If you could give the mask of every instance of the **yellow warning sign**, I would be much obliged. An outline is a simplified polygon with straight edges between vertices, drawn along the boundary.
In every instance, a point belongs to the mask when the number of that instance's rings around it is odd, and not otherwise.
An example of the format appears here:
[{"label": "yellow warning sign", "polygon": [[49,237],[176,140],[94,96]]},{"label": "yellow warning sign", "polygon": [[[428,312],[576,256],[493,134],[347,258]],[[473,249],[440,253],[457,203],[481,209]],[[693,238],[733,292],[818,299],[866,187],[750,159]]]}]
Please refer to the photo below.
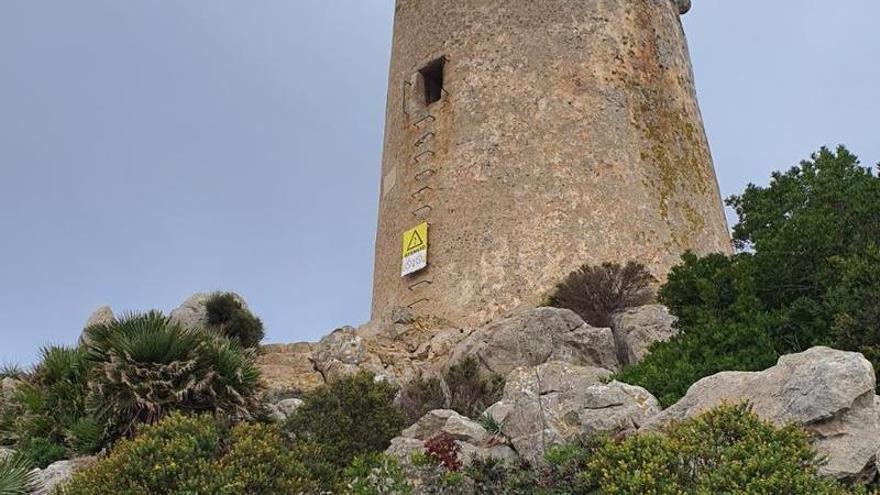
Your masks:
[{"label": "yellow warning sign", "polygon": [[419,251],[428,249],[428,223],[422,223],[416,227],[405,232],[403,238],[403,256],[405,257]]},{"label": "yellow warning sign", "polygon": [[416,227],[405,232],[403,236],[403,256],[402,277],[421,270],[427,266],[428,232],[428,223],[422,223]]}]

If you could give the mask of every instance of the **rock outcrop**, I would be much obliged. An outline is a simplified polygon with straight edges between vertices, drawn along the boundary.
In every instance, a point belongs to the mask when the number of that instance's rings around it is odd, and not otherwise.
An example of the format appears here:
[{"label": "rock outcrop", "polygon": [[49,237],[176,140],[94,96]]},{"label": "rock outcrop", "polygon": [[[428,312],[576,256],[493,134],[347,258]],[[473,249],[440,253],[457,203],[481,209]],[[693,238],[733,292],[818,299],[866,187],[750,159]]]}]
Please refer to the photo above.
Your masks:
[{"label": "rock outcrop", "polygon": [[[185,328],[193,328],[204,327],[207,322],[207,314],[206,305],[212,294],[210,293],[196,293],[191,296],[181,305],[170,313],[170,320]],[[237,294],[232,293],[234,298],[244,309],[249,310],[245,300]]]},{"label": "rock outcrop", "polygon": [[873,479],[875,471],[875,459],[880,448],[880,399],[875,394],[875,375],[871,363],[858,353],[839,351],[824,347],[816,347],[802,353],[783,356],[776,366],[761,372],[724,372],[706,378],[694,384],[683,399],[652,419],[644,429],[655,430],[672,421],[689,418],[725,403],[749,403],[757,415],[778,425],[793,423],[803,426],[812,435],[815,448],[828,462],[821,470],[822,474],[841,479],[860,481]]},{"label": "rock outcrop", "polygon": [[652,416],[660,412],[659,402],[644,389],[618,382],[601,383],[612,374],[608,369],[578,366],[562,362],[551,362],[534,367],[518,368],[508,376],[502,401],[492,406],[487,413],[501,425],[501,431],[510,441],[521,458],[533,463],[541,463],[548,448],[552,446],[588,438],[598,434],[626,434],[634,432]]},{"label": "rock outcrop", "polygon": [[295,398],[290,398],[284,399],[276,403],[268,405],[269,415],[273,420],[279,423],[283,423],[299,409],[304,403],[301,399]]},{"label": "rock outcrop", "polygon": [[561,361],[580,366],[592,366],[613,370],[618,369],[618,361],[612,330],[605,328],[595,328],[588,325],[571,310],[545,307],[526,311],[508,318],[496,321],[474,331],[455,348],[449,363],[455,363],[469,356],[476,356],[484,372],[505,376],[520,366],[536,366],[553,361]]},{"label": "rock outcrop", "polygon": [[88,328],[95,325],[102,325],[111,323],[114,321],[115,317],[111,307],[106,305],[99,308],[92,313],[87,320],[83,328]]},{"label": "rock outcrop", "polygon": [[490,433],[480,424],[450,410],[435,410],[430,412],[413,425],[402,432],[400,436],[393,439],[386,453],[398,457],[404,464],[408,463],[413,453],[425,451],[424,442],[442,433],[446,433],[454,438],[461,449],[460,458],[463,464],[467,465],[475,459],[485,459],[490,458],[502,461],[512,461],[517,458],[516,453],[505,443],[503,439]]},{"label": "rock outcrop", "polygon": [[649,348],[656,342],[667,341],[679,333],[676,327],[677,318],[671,315],[667,307],[660,305],[648,305],[640,307],[632,308],[616,314],[612,318],[612,329],[619,359],[622,366],[634,364],[642,360],[648,353]]},{"label": "rock outcrop", "polygon": [[51,494],[56,487],[67,481],[78,471],[86,467],[95,461],[97,457],[83,457],[75,459],[59,461],[52,464],[41,470],[39,469],[33,471],[37,481],[37,490],[32,493],[32,495],[46,495]]},{"label": "rock outcrop", "polygon": [[269,396],[282,396],[297,395],[315,388],[324,383],[324,379],[313,363],[313,350],[316,344],[308,343],[297,343],[295,344],[274,344],[262,346],[256,358],[256,363],[260,370]]},{"label": "rock outcrop", "polygon": [[270,393],[288,390],[308,391],[324,383],[362,371],[371,372],[381,379],[397,384],[403,384],[419,376],[439,374],[456,345],[469,334],[465,330],[454,327],[440,319],[424,317],[413,317],[407,310],[399,310],[386,320],[370,322],[357,328],[348,326],[335,330],[316,343],[305,343],[262,346],[258,361]]}]

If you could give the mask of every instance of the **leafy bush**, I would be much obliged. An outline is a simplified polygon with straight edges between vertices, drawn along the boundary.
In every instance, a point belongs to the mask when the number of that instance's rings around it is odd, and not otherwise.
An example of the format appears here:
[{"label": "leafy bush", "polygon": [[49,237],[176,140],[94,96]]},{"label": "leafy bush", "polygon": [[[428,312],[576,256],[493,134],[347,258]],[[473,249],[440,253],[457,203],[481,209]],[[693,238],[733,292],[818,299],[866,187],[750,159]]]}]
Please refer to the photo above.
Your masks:
[{"label": "leafy bush", "polygon": [[[437,378],[417,378],[403,387],[397,399],[397,403],[405,415],[407,425],[413,424],[430,411],[438,409],[451,409],[469,418],[479,418],[488,407],[501,399],[505,382],[504,377],[495,374],[487,378],[480,375],[479,363],[475,357],[469,356],[448,369],[441,380]],[[448,393],[444,392],[444,386]]]},{"label": "leafy bush", "polygon": [[35,486],[36,480],[32,472],[31,465],[20,457],[9,457],[5,458],[0,458],[0,495],[25,495],[31,493]]},{"label": "leafy bush", "polygon": [[486,379],[479,374],[479,362],[475,357],[469,356],[460,362],[450,367],[444,377],[449,393],[449,408],[465,416],[472,418],[479,418],[488,407],[501,399],[505,383],[504,377],[496,374]]},{"label": "leafy bush", "polygon": [[427,456],[447,469],[447,471],[454,472],[458,471],[462,468],[462,463],[459,457],[461,449],[453,436],[446,432],[442,432],[426,441],[424,445]]},{"label": "leafy bush", "polygon": [[402,387],[397,398],[397,403],[404,415],[406,425],[412,425],[432,410],[443,409],[447,407],[446,397],[443,391],[443,385],[440,379],[418,377]]},{"label": "leafy bush", "polygon": [[611,315],[626,308],[645,305],[653,300],[652,284],[657,281],[642,264],[631,262],[624,266],[618,264],[606,263],[600,266],[583,265],[559,284],[549,298],[549,305],[556,307],[570,309],[581,316],[589,324],[596,327],[609,327],[611,323]]},{"label": "leafy bush", "polygon": [[89,384],[91,403],[99,414],[107,420],[112,435],[132,435],[140,425],[156,423],[172,410],[219,412],[230,417],[248,417],[257,406],[256,394],[259,390],[259,372],[255,365],[253,353],[222,337],[204,331],[183,329],[157,311],[141,315],[130,315],[107,324],[89,327],[84,334],[85,350],[95,369]]},{"label": "leafy bush", "polygon": [[818,344],[863,353],[880,370],[880,214],[880,179],[869,169],[859,166],[857,158],[841,146],[836,153],[824,148],[786,173],[774,173],[769,187],[748,186],[744,194],[727,199],[740,217],[734,229],[734,241],[742,252],[729,258],[717,254],[703,258],[687,255],[682,266],[673,269],[665,286],[660,289],[660,298],[680,319],[681,335],[667,343],[657,345],[643,362],[623,372],[618,379],[646,387],[667,405],[679,398],[695,380],[722,370],[757,370],[773,365],[777,355],[802,351]]},{"label": "leafy bush", "polygon": [[[404,415],[393,403],[397,388],[383,381],[377,381],[371,373],[362,372],[356,375],[343,378],[304,394],[303,405],[288,419],[287,428],[298,440],[319,446],[320,461],[336,467],[335,476],[349,465],[357,455],[383,451],[390,445],[390,440],[399,434],[404,424]],[[322,479],[326,489],[332,488],[337,479]]]},{"label": "leafy bush", "polygon": [[381,453],[370,453],[355,457],[350,466],[346,468],[343,474],[344,484],[337,492],[353,495],[408,495],[412,492],[412,488],[407,481],[406,477],[396,458]]},{"label": "leafy bush", "polygon": [[228,293],[215,293],[208,300],[206,304],[207,322],[210,328],[215,329],[225,336],[238,341],[243,346],[247,348],[254,348],[258,346],[264,337],[265,333],[262,321],[242,306],[234,294]]},{"label": "leafy bush", "polygon": [[53,463],[64,459],[68,456],[68,452],[64,445],[58,441],[44,437],[33,436],[29,436],[20,440],[16,446],[17,450],[17,455],[26,461],[30,465],[43,469]]},{"label": "leafy bush", "polygon": [[782,493],[845,494],[842,487],[818,475],[818,463],[804,431],[795,427],[778,428],[760,419],[743,405],[722,407],[668,428],[664,435],[642,435],[631,437],[621,442],[606,441],[598,446],[586,464],[586,478],[607,494],[654,493],[723,493],[752,494]]},{"label": "leafy bush", "polygon": [[17,450],[34,465],[42,468],[50,463],[68,457],[69,451],[92,453],[96,449],[86,449],[82,444],[73,449],[68,442],[73,427],[89,416],[86,403],[87,383],[91,367],[84,352],[77,348],[50,346],[42,349],[40,362],[31,373],[21,376],[17,386],[4,403],[0,416],[0,435],[6,443],[17,443]]},{"label": "leafy bush", "polygon": [[597,439],[587,445],[565,445],[549,450],[544,466],[506,465],[490,460],[478,460],[461,473],[474,481],[474,494],[555,495],[577,493],[593,493],[631,495],[652,494],[791,494],[842,495],[847,492],[841,485],[818,475],[819,463],[804,431],[793,426],[780,428],[761,420],[744,405],[732,406],[728,405],[670,426],[661,434],[644,434],[621,439]]},{"label": "leafy bush", "polygon": [[183,494],[309,493],[315,490],[302,461],[276,428],[263,425],[238,425],[230,431],[209,416],[184,416],[176,411],[159,423],[145,427],[138,437],[120,442],[110,455],[76,474],[69,483],[55,491],[61,495],[117,495],[122,493]]},{"label": "leafy bush", "polygon": [[683,265],[673,268],[666,283],[659,291],[660,299],[679,319],[680,334],[669,341],[655,344],[646,359],[623,370],[615,378],[621,381],[646,387],[666,407],[678,401],[692,384],[703,377],[727,370],[752,371],[764,369],[775,364],[778,358],[770,334],[778,323],[776,319],[760,310],[760,302],[755,296],[750,274],[743,271],[747,265],[737,262],[738,257],[731,258],[721,255],[713,255],[701,258],[686,253]]}]

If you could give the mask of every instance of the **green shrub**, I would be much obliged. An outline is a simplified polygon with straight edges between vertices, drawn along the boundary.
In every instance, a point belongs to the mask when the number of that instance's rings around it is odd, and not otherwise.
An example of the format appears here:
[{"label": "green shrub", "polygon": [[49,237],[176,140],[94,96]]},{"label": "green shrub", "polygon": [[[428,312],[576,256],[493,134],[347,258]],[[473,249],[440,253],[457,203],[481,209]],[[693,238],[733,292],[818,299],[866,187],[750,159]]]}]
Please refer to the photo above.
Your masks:
[{"label": "green shrub", "polygon": [[406,478],[405,473],[399,464],[396,458],[381,453],[370,453],[355,457],[351,464],[345,470],[343,474],[343,484],[336,492],[350,495],[409,495],[413,491]]},{"label": "green shrub", "polygon": [[287,428],[298,440],[318,445],[320,449],[321,461],[336,467],[335,478],[322,480],[327,489],[332,488],[340,472],[351,463],[356,456],[372,452],[384,451],[390,444],[390,440],[399,434],[404,424],[403,414],[393,403],[397,388],[383,381],[376,381],[371,373],[362,372],[353,376],[345,377],[307,393],[303,398],[304,404],[288,419]]},{"label": "green shrub", "polygon": [[679,398],[695,380],[722,370],[757,370],[773,365],[777,355],[800,352],[818,344],[863,353],[880,370],[880,214],[880,179],[871,170],[859,166],[857,158],[841,147],[835,153],[823,148],[809,160],[785,173],[774,173],[769,187],[748,186],[744,193],[727,200],[740,217],[734,229],[734,240],[742,252],[729,258],[717,254],[702,258],[686,255],[683,265],[672,270],[668,281],[660,291],[660,299],[679,318],[680,336],[667,343],[657,345],[643,362],[623,372],[618,379],[647,388],[667,405]]},{"label": "green shrub", "polygon": [[442,409],[447,408],[446,397],[443,391],[442,382],[436,378],[426,378],[420,377],[413,380],[402,387],[397,399],[397,403],[404,415],[406,425],[412,425],[429,412],[438,409]]},{"label": "green shrub", "polygon": [[633,436],[621,442],[605,441],[597,447],[586,464],[585,478],[608,494],[665,493],[727,494],[760,494],[777,493],[842,494],[846,491],[833,481],[818,476],[819,463],[804,431],[795,427],[778,428],[760,419],[744,405],[722,407],[668,428],[664,435],[652,434]]},{"label": "green shrub", "polygon": [[728,405],[670,426],[663,433],[643,434],[622,439],[596,439],[588,445],[565,445],[553,448],[546,454],[546,463],[538,467],[524,465],[505,465],[489,460],[478,460],[462,473],[474,481],[474,494],[551,495],[598,493],[621,495],[738,494],[789,494],[844,495],[845,487],[818,475],[819,463],[804,431],[793,426],[780,428],[761,420],[744,405],[732,406]]},{"label": "green shrub", "polygon": [[36,479],[32,472],[32,467],[23,458],[17,457],[8,457],[4,459],[0,459],[0,495],[26,495],[32,492],[35,486]]},{"label": "green shrub", "polygon": [[225,336],[238,341],[241,345],[247,348],[255,348],[260,344],[265,334],[262,321],[242,306],[233,293],[215,293],[208,300],[206,304],[207,322],[209,327],[218,331]]},{"label": "green shrub", "polygon": [[28,464],[42,469],[55,462],[64,459],[68,456],[68,452],[64,445],[57,441],[43,437],[30,436],[24,438],[16,445],[17,455],[26,460]]},{"label": "green shrub", "polygon": [[130,315],[107,324],[89,327],[84,334],[85,349],[95,368],[90,384],[90,401],[99,415],[107,420],[112,435],[132,435],[140,424],[154,424],[173,410],[218,412],[231,417],[248,417],[257,407],[257,394],[259,390],[259,372],[255,365],[253,351],[243,349],[228,339],[205,331],[183,329],[157,311],[141,315]]},{"label": "green shrub", "polygon": [[497,375],[485,378],[480,375],[478,361],[474,356],[469,356],[460,362],[450,367],[444,376],[449,393],[449,408],[469,418],[479,418],[489,406],[501,399],[505,383],[504,377]]},{"label": "green shrub", "polygon": [[184,416],[176,411],[157,424],[145,427],[140,435],[134,439],[121,441],[108,456],[74,475],[70,483],[55,491],[62,495],[114,495],[131,493],[168,494],[211,494],[310,493],[316,488],[309,479],[304,465],[277,429],[269,426],[243,424],[229,430],[209,416]]},{"label": "green shrub", "polygon": [[56,346],[50,346],[41,349],[41,360],[31,373],[21,376],[19,384],[4,403],[0,416],[0,435],[5,443],[17,443],[17,449],[36,466],[43,467],[50,463],[67,457],[70,451],[75,451],[68,442],[71,428],[89,417],[86,401],[88,376],[92,367],[81,349]]},{"label": "green shrub", "polygon": [[596,327],[609,327],[611,323],[611,316],[618,311],[631,307],[640,306],[650,303],[653,299],[652,285],[657,281],[642,264],[631,262],[624,266],[618,264],[606,263],[600,266],[584,265],[569,275],[556,288],[549,298],[549,306],[570,309],[579,315],[589,324]]}]

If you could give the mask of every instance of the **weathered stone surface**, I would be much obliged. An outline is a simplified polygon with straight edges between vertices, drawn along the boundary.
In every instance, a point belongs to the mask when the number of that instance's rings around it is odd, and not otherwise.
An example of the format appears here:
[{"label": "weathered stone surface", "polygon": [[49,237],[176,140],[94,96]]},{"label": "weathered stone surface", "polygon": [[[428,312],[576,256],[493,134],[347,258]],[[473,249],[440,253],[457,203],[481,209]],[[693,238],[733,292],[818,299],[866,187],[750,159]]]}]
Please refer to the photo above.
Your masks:
[{"label": "weathered stone surface", "polygon": [[83,328],[87,328],[96,325],[103,325],[111,323],[114,321],[115,317],[111,307],[106,305],[97,309],[90,315]]},{"label": "weathered stone surface", "polygon": [[478,423],[450,410],[435,410],[428,413],[415,424],[402,432],[400,436],[392,440],[391,445],[385,453],[399,457],[403,463],[408,463],[412,453],[424,451],[424,442],[441,433],[448,434],[455,438],[456,442],[461,448],[460,457],[463,463],[467,465],[475,459],[491,458],[503,461],[510,461],[516,459],[516,454],[510,447],[504,444],[503,440],[489,433]]},{"label": "weathered stone surface", "polygon": [[277,344],[262,346],[257,356],[256,363],[260,370],[269,395],[281,396],[309,391],[324,383],[324,378],[316,368],[312,360],[312,354],[315,344],[308,343],[285,344]]},{"label": "weathered stone surface", "polygon": [[33,472],[36,476],[38,489],[31,495],[49,495],[58,486],[66,482],[78,471],[86,467],[95,461],[97,457],[83,457],[75,459],[60,461],[52,464],[41,470],[38,469]]},{"label": "weathered stone surface", "polygon": [[[525,304],[533,306],[563,278],[584,263],[641,261],[661,281],[688,249],[700,254],[730,251],[729,233],[697,102],[692,71],[679,13],[687,10],[687,0],[639,1],[529,0],[399,0],[396,10],[388,93],[374,277],[373,315],[375,319],[396,307],[412,307],[417,314],[433,314],[467,327],[480,326]],[[423,220],[437,226],[439,235],[430,234],[430,268],[413,276],[401,277],[401,234]],[[427,99],[424,72],[436,60],[443,60],[443,86],[437,100]]]},{"label": "weathered stone surface", "polygon": [[802,353],[783,356],[775,366],[761,372],[724,372],[706,378],[694,384],[683,399],[652,419],[643,429],[655,430],[672,421],[692,417],[722,404],[748,402],[759,416],[780,425],[795,423],[803,426],[814,435],[814,446],[820,455],[827,457],[829,463],[822,468],[822,473],[839,479],[862,480],[873,477],[875,457],[880,447],[880,409],[875,392],[875,375],[871,364],[861,354],[834,350],[826,347],[816,347]]},{"label": "weathered stone surface", "polygon": [[631,308],[612,316],[612,328],[619,358],[621,365],[627,365],[639,362],[646,356],[651,345],[657,342],[667,341],[679,333],[675,326],[678,319],[670,314],[668,308],[662,305],[649,305],[641,307]]},{"label": "weathered stone surface", "polygon": [[[180,306],[172,311],[170,314],[171,321],[180,325],[185,328],[195,328],[205,326],[207,317],[206,308],[206,304],[212,294],[210,293],[196,293],[191,296]],[[238,294],[232,293],[235,300],[241,304],[244,309],[249,309],[244,299]]]},{"label": "weathered stone surface", "polygon": [[607,369],[576,366],[561,362],[552,362],[535,367],[519,368],[508,376],[503,400],[486,411],[501,424],[502,431],[522,458],[532,463],[542,463],[545,452],[551,446],[586,438],[602,433],[623,434],[634,432],[652,416],[660,412],[659,402],[644,389],[618,382],[600,383],[611,375]]},{"label": "weathered stone surface", "polygon": [[283,423],[299,409],[303,404],[303,400],[296,398],[288,398],[268,406],[271,418],[276,422]]},{"label": "weathered stone surface", "polygon": [[594,328],[588,325],[575,313],[567,309],[549,308],[536,308],[489,324],[476,330],[456,347],[450,360],[451,365],[469,356],[476,356],[484,372],[505,376],[518,367],[535,366],[552,361],[564,361],[575,365],[594,366],[614,370],[619,366],[612,331],[606,328]]},{"label": "weathered stone surface", "polygon": [[308,391],[321,384],[362,371],[373,373],[378,379],[401,385],[419,376],[438,374],[457,344],[469,334],[465,330],[453,327],[443,320],[427,317],[416,317],[404,310],[399,310],[389,318],[370,322],[357,328],[348,326],[338,329],[326,336],[317,343],[303,343],[288,345],[268,345],[262,347],[257,361],[272,395],[283,396],[285,391]]},{"label": "weathered stone surface", "polygon": [[21,382],[13,377],[3,378],[0,382],[0,398],[5,399],[9,399],[15,391]]}]

